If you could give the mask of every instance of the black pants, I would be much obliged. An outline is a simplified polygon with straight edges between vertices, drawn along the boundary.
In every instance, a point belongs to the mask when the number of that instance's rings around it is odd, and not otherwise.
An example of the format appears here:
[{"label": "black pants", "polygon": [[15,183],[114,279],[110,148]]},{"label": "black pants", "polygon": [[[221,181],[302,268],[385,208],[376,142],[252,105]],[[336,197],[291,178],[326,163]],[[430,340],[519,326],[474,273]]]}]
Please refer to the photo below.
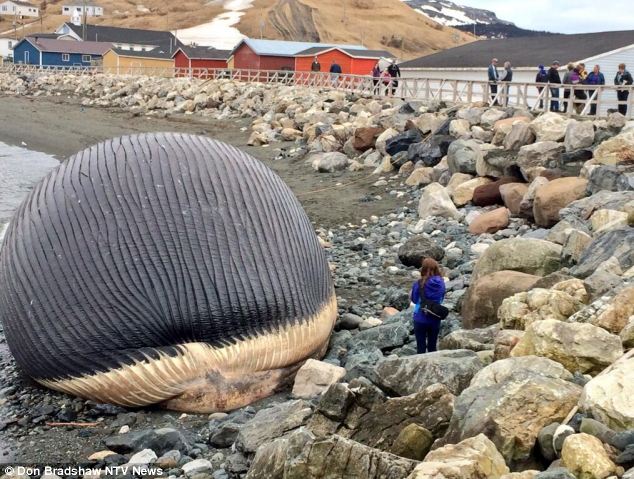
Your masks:
[{"label": "black pants", "polygon": [[497,84],[490,84],[491,98],[492,101],[494,101],[494,104],[497,104],[497,100],[495,100],[496,97],[498,92],[498,88]]},{"label": "black pants", "polygon": [[432,325],[419,323],[414,320],[414,329],[417,345],[417,353],[422,354],[428,352],[433,352],[437,350],[437,342],[440,330],[440,321],[434,321]]},{"label": "black pants", "polygon": [[[617,97],[619,102],[627,102],[629,95],[629,91],[625,90],[620,90],[622,91],[617,91]],[[618,110],[620,114],[626,115],[627,113],[627,105],[626,103],[624,104],[619,104],[618,106]]]},{"label": "black pants", "polygon": [[398,86],[398,81],[393,79],[391,85],[391,95],[394,96],[395,96],[396,91]]},{"label": "black pants", "polygon": [[555,112],[559,111],[559,88],[552,88],[550,89],[551,93],[551,98],[550,110]]},{"label": "black pants", "polygon": [[374,90],[374,94],[377,95],[379,95],[380,91],[379,83],[379,79],[373,79]]}]

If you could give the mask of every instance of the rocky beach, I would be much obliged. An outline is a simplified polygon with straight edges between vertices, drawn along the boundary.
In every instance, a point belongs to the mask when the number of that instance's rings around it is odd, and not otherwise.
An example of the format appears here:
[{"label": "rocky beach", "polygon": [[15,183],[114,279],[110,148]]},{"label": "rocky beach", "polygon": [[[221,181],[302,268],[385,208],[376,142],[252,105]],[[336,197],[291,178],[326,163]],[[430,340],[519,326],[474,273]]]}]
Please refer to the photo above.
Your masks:
[{"label": "rocky beach", "polygon": [[[480,105],[449,105],[367,97],[326,89],[320,90],[282,85],[141,77],[0,74],[0,117],[14,121],[0,132],[0,141],[28,146],[63,158],[99,140],[132,131],[189,131],[230,142],[265,162],[287,182],[305,208],[326,251],[335,282],[339,315],[325,358],[304,363],[291,387],[261,402],[231,412],[208,415],[180,414],[155,408],[129,410],[66,396],[39,387],[19,372],[1,338],[0,429],[6,449],[4,461],[27,464],[69,464],[104,470],[108,466],[154,466],[173,478],[410,478],[579,479],[634,478],[634,327],[634,124],[617,113],[595,120]],[[408,294],[422,258],[431,255],[443,265],[450,316],[442,323],[440,351],[417,356]],[[22,131],[28,118],[43,128],[35,134]]]}]

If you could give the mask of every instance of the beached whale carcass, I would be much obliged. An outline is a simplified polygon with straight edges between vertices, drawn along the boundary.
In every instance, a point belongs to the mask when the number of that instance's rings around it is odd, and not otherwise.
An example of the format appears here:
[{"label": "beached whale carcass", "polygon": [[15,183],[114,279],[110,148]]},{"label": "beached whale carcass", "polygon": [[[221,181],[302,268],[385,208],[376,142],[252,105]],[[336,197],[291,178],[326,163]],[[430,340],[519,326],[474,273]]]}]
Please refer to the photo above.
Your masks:
[{"label": "beached whale carcass", "polygon": [[74,155],[38,183],[13,216],[0,251],[0,314],[9,347],[21,367],[40,384],[85,398],[127,406],[139,406],[160,403],[171,409],[202,412],[231,410],[270,394],[290,377],[305,359],[323,355],[337,314],[336,301],[327,261],[310,221],[289,188],[268,167],[234,147],[201,136],[163,133],[126,136],[105,141]]}]

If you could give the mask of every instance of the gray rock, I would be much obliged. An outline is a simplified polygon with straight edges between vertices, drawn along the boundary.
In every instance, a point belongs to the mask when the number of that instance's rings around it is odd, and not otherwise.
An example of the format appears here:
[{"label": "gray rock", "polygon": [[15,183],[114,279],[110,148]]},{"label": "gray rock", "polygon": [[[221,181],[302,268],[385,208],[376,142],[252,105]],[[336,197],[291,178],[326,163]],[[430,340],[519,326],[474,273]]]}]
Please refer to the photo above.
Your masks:
[{"label": "gray rock", "polygon": [[418,462],[407,459],[363,445],[357,442],[335,435],[325,438],[319,438],[303,429],[268,443],[259,448],[247,475],[247,479],[285,479],[314,477],[317,473],[322,477],[334,478],[401,479],[406,478]]},{"label": "gray rock", "polygon": [[330,419],[336,421],[342,421],[346,416],[348,409],[354,400],[354,395],[347,385],[341,383],[337,383],[330,386],[321,396],[317,407],[318,411]]},{"label": "gray rock", "polygon": [[532,479],[576,479],[575,475],[572,474],[568,469],[561,467],[555,467],[557,468],[550,469],[546,471],[541,472]]},{"label": "gray rock", "polygon": [[475,352],[467,350],[450,350],[399,358],[389,358],[379,364],[376,369],[378,383],[382,388],[402,396],[416,393],[434,384],[439,383],[447,386],[453,394],[458,394],[468,386],[474,374],[484,366]]},{"label": "gray rock", "polygon": [[387,140],[385,150],[388,155],[393,156],[400,152],[407,152],[411,144],[420,142],[422,139],[422,135],[419,129],[414,128],[399,134]]},{"label": "gray rock", "polygon": [[176,450],[186,453],[190,450],[191,444],[181,431],[171,428],[161,428],[159,429],[148,429],[110,436],[104,441],[107,448],[118,453],[125,454],[144,449],[151,449],[159,455],[171,450]]},{"label": "gray rock", "polygon": [[418,235],[410,238],[399,248],[398,253],[399,260],[406,266],[420,268],[424,258],[431,257],[437,261],[441,261],[445,254],[444,249],[431,239],[423,235]]},{"label": "gray rock", "polygon": [[356,378],[364,377],[376,383],[376,364],[383,360],[384,357],[380,349],[374,347],[372,350],[360,352],[350,353],[347,357],[345,363],[346,373],[345,380],[349,381]]},{"label": "gray rock", "polygon": [[553,443],[553,439],[555,432],[560,425],[557,421],[548,425],[542,428],[539,433],[537,439],[540,451],[543,457],[548,461],[552,461],[557,458],[557,454],[554,447]]},{"label": "gray rock", "polygon": [[456,140],[448,147],[447,158],[449,169],[453,174],[457,172],[471,174],[476,174],[476,166],[478,159],[482,159],[483,155],[479,145],[475,140]]},{"label": "gray rock", "polygon": [[337,152],[329,152],[327,153],[318,153],[311,156],[309,160],[311,162],[313,169],[319,172],[326,172],[331,173],[337,171],[341,171],[345,169],[349,166],[350,162],[349,158],[345,154]]},{"label": "gray rock", "polygon": [[364,342],[383,351],[388,351],[404,345],[408,341],[410,328],[409,324],[397,323],[384,324],[362,331],[355,336],[355,342]]},{"label": "gray rock", "polygon": [[589,276],[598,269],[601,264],[613,257],[617,259],[622,271],[626,271],[634,265],[634,228],[627,227],[607,231],[601,234],[592,241],[583,252],[576,267],[572,268],[572,274],[578,277],[585,278]]},{"label": "gray rock", "polygon": [[591,418],[584,417],[581,422],[580,427],[580,432],[592,435],[600,439],[604,443],[615,445],[613,443],[614,437],[616,433],[611,429],[600,422]]},{"label": "gray rock", "polygon": [[255,416],[244,424],[241,428],[235,443],[238,450],[249,453],[255,452],[259,446],[268,442],[275,438],[282,436],[283,434],[304,424],[308,418],[313,414],[308,402],[301,400],[287,401],[289,402],[275,404],[274,406],[258,411]]},{"label": "gray rock", "polygon": [[363,322],[363,318],[357,315],[350,313],[343,313],[338,319],[336,323],[336,329],[351,330],[358,329]]},{"label": "gray rock", "polygon": [[559,456],[563,447],[563,443],[568,436],[575,434],[575,430],[571,427],[567,425],[562,424],[558,426],[553,435],[553,446],[555,453]]},{"label": "gray rock", "polygon": [[452,137],[444,135],[434,135],[423,141],[410,145],[407,151],[407,159],[415,163],[422,162],[425,166],[430,167],[436,166],[448,152],[449,146],[453,140]]},{"label": "gray rock", "polygon": [[195,474],[211,472],[212,470],[212,465],[210,461],[206,459],[196,459],[185,464],[181,466],[181,468],[186,476],[190,477],[195,475]]},{"label": "gray rock", "polygon": [[500,328],[499,323],[486,328],[466,330],[467,329],[460,329],[452,332],[440,340],[440,347],[442,350],[463,349],[467,349],[473,351],[478,351],[493,350],[495,338]]}]

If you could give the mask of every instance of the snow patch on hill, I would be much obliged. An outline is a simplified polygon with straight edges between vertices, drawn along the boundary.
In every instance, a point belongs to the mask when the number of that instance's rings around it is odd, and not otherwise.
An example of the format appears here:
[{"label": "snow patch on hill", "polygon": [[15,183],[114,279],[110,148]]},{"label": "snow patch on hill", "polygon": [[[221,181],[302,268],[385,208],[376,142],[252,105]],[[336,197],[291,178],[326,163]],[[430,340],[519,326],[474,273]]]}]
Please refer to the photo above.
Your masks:
[{"label": "snow patch on hill", "polygon": [[220,49],[232,49],[241,39],[245,37],[235,26],[244,14],[253,4],[253,0],[225,0],[221,3],[226,11],[220,14],[210,22],[186,29],[180,30],[174,32],[178,39],[187,44],[194,43],[199,45],[210,46]]},{"label": "snow patch on hill", "polygon": [[464,6],[460,5],[448,0],[402,0],[419,13],[424,15],[440,24],[452,27],[475,24],[504,24],[511,25],[512,23],[498,19],[494,12],[487,10]]}]

